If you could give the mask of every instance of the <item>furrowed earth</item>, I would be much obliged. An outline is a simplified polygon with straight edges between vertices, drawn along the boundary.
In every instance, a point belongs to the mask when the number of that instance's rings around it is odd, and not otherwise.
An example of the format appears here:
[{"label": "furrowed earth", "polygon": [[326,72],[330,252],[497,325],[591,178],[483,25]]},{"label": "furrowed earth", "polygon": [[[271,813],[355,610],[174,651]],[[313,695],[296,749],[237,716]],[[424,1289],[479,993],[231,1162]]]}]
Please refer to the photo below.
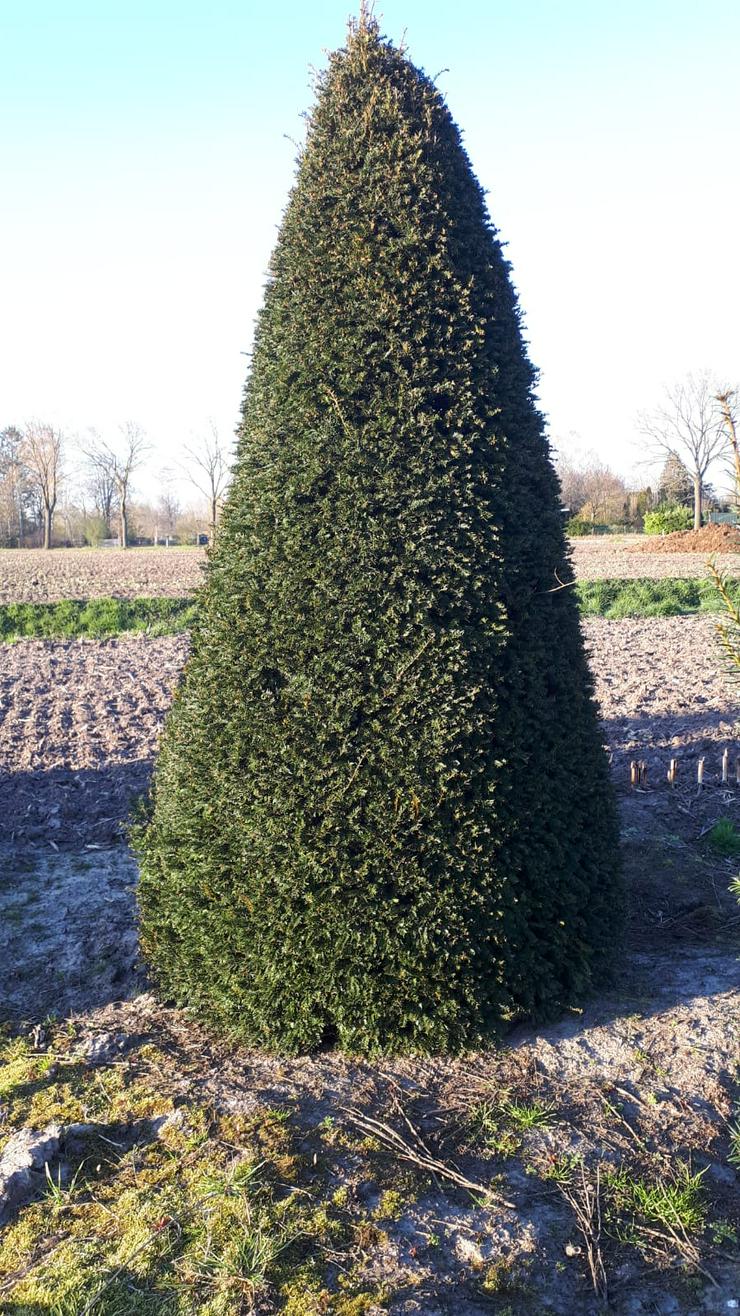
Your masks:
[{"label": "furrowed earth", "polygon": [[[161,547],[124,550],[110,549],[0,550],[0,602],[53,602],[66,599],[86,599],[102,597],[132,598],[142,596],[182,597],[196,591],[201,579],[206,550],[194,548]],[[674,544],[667,553],[663,545],[670,537],[650,539],[640,535],[597,535],[571,541],[571,554],[576,577],[583,580],[610,577],[625,579],[706,576],[706,557],[713,551],[719,568],[731,575],[740,576],[740,553],[723,551],[721,543],[713,550],[677,552]]]},{"label": "furrowed earth", "polygon": [[[288,1316],[435,1313],[680,1315],[731,1311],[740,1299],[738,906],[728,889],[740,866],[727,820],[740,829],[738,702],[717,651],[711,617],[687,616],[583,622],[619,801],[630,908],[627,944],[612,983],[540,1027],[518,1024],[492,1051],[453,1060],[363,1062],[331,1053],[289,1061],[235,1046],[156,997],[136,954],[135,871],[124,828],[132,802],[146,787],[164,714],[187,651],[187,637],[126,636],[106,641],[24,641],[0,647],[0,998],[6,1024],[0,1063],[0,1308],[12,1314],[288,1312]],[[7,600],[189,592],[199,554],[157,555],[89,553],[44,555],[32,581],[19,555],[14,581],[3,571]],[[627,547],[588,542],[574,548],[578,572],[586,578],[621,575]],[[666,553],[661,576],[705,573],[699,553],[684,573]],[[653,575],[649,554],[634,554],[635,576]],[[638,789],[630,786],[630,763],[647,765]],[[729,748],[729,782],[720,780],[723,749]],[[678,760],[675,785],[665,779],[670,759]],[[697,791],[698,758],[704,757],[704,787]]]}]

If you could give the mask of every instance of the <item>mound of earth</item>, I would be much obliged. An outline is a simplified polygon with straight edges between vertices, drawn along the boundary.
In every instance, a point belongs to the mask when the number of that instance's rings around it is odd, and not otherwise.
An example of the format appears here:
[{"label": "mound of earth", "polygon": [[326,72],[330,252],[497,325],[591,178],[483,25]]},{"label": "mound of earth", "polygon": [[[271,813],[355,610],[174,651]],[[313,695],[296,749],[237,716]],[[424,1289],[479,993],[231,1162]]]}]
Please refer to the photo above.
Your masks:
[{"label": "mound of earth", "polygon": [[676,531],[663,536],[649,536],[644,541],[629,547],[626,551],[646,553],[676,553],[699,552],[708,554],[722,552],[740,552],[740,532],[737,528],[724,524],[709,524],[696,531]]}]

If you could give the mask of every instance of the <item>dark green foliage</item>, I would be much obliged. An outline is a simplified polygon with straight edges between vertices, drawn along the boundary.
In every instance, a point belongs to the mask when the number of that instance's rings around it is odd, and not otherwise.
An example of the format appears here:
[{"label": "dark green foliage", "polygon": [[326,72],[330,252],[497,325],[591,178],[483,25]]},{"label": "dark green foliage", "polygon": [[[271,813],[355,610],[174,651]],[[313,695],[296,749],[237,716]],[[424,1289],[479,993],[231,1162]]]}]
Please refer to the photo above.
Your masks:
[{"label": "dark green foliage", "polygon": [[245,398],[235,474],[200,600],[191,657],[164,734],[148,828],[140,838],[142,944],[164,990],[247,1040],[291,1052],[333,1043],[355,1051],[457,1049],[480,1043],[517,1012],[541,1016],[588,987],[618,935],[617,828],[572,591],[557,584],[570,578],[556,479],[543,435],[508,269],[454,124],[436,88],[364,20],[328,64],[273,259]]},{"label": "dark green foliage", "polygon": [[572,537],[584,537],[594,533],[594,528],[593,523],[577,516],[570,519],[566,524],[566,533]]},{"label": "dark green foliage", "polygon": [[708,833],[708,840],[717,852],[728,858],[740,854],[740,834],[731,819],[721,818],[716,822]]},{"label": "dark green foliage", "polygon": [[[682,615],[699,612],[721,612],[723,604],[712,582],[702,578],[624,579],[611,578],[578,582],[575,587],[582,614],[612,618]],[[740,580],[729,580],[725,582],[729,599],[740,604]]]},{"label": "dark green foliage", "polygon": [[192,599],[154,598],[119,599],[115,598],[99,598],[90,600],[65,600],[55,603],[15,603],[0,605],[0,641],[6,642],[29,637],[52,638],[104,638],[131,631],[144,631],[156,635],[170,634],[185,630],[191,624],[195,609]]}]

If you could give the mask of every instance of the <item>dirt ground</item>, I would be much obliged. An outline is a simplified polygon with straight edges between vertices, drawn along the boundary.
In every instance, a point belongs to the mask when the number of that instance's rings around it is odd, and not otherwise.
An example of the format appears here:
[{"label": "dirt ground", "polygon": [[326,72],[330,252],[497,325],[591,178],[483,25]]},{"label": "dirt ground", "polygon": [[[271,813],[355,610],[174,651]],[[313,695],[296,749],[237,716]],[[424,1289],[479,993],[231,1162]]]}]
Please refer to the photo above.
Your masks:
[{"label": "dirt ground", "polygon": [[[154,596],[185,597],[199,585],[205,550],[158,547],[128,550],[102,549],[0,550],[0,602],[50,602],[66,599],[84,599],[109,596],[118,597]],[[707,552],[668,553],[652,550],[643,536],[594,536],[571,541],[572,558],[577,578],[701,577],[706,575]],[[718,564],[730,575],[740,575],[740,554],[724,553],[717,556]]]},{"label": "dirt ground", "polygon": [[[718,780],[722,747],[740,753],[740,706],[717,659],[707,617],[615,620],[591,619],[584,624],[620,806],[630,913],[626,950],[610,988],[544,1028],[519,1027],[498,1051],[454,1061],[359,1063],[331,1054],[288,1062],[227,1045],[153,998],[136,950],[134,907],[135,866],[121,835],[130,800],[146,783],[162,719],[187,649],[184,637],[63,642],[29,641],[0,649],[0,863],[0,957],[5,1017],[26,1032],[50,1013],[73,1016],[69,1029],[95,1084],[142,1066],[139,1053],[156,1054],[154,1081],[175,1106],[196,1102],[230,1113],[283,1111],[308,1170],[299,1192],[317,1192],[317,1161],[356,1218],[373,1222],[351,1265],[378,1300],[345,1310],[375,1316],[532,1316],[536,1313],[635,1316],[708,1316],[735,1310],[740,1299],[738,1179],[730,1154],[740,1078],[740,988],[737,905],[727,888],[740,863],[713,852],[707,830],[720,816],[740,823],[740,789]],[[708,1215],[700,1245],[654,1222],[625,1237],[606,1222],[600,1233],[579,1226],[578,1206],[600,1192],[598,1177],[625,1166],[640,1181],[667,1182],[684,1164],[699,1174]],[[497,1195],[492,1201],[424,1170],[376,1137],[357,1141],[360,1118],[380,1120],[401,1137],[413,1155],[423,1149]],[[629,761],[646,760],[648,780],[641,790],[629,789]],[[536,1108],[545,1113],[535,1127],[522,1128],[511,1112]],[[694,761],[706,756],[706,787],[697,795]],[[671,789],[664,774],[670,756],[680,759],[678,783]],[[607,1278],[597,1294],[591,1264],[596,1253]]]},{"label": "dirt ground", "polygon": [[708,523],[697,530],[674,531],[668,534],[648,537],[654,541],[654,547],[645,543],[635,546],[632,551],[642,551],[646,549],[651,552],[670,553],[698,552],[706,554],[724,553],[737,554],[740,550],[740,534],[736,527],[725,524]]},{"label": "dirt ground", "polygon": [[107,641],[28,641],[0,647],[0,843],[61,845],[108,844],[119,838],[132,800],[146,789],[161,723],[186,654],[187,642],[185,635],[150,639],[133,635]]},{"label": "dirt ground", "polygon": [[[131,800],[145,790],[164,714],[187,651],[185,636],[155,638],[133,635],[107,641],[28,641],[0,648],[0,843],[60,845],[107,844],[119,837]],[[694,779],[696,758],[706,756],[706,783],[717,784],[723,747],[730,748],[733,776],[740,747],[740,704],[718,658],[711,617],[693,616],[612,621],[590,618],[583,622],[606,736],[620,786],[626,782],[631,758],[647,761],[650,787],[667,792],[666,773],[671,756],[679,759],[679,783],[687,788]]]},{"label": "dirt ground", "polygon": [[128,550],[108,549],[16,549],[0,550],[0,603],[19,602],[53,602],[65,599],[86,599],[100,597],[183,597],[193,592],[200,582],[202,565],[205,560],[205,550],[160,547]]},{"label": "dirt ground", "polygon": [[[651,546],[646,538],[639,535],[628,536],[602,535],[571,540],[572,559],[577,578],[586,580],[608,578],[632,579],[645,577],[653,579],[672,577],[689,578],[706,577],[708,552],[662,552]],[[731,576],[740,575],[740,553],[719,553],[713,555],[721,570]]]}]

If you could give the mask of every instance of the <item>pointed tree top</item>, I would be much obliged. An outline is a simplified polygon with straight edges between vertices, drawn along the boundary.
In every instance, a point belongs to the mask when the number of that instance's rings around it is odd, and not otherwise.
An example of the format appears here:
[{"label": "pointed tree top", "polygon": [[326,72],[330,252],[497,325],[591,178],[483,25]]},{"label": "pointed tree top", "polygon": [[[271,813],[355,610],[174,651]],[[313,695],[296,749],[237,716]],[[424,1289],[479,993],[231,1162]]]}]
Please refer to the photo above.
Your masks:
[{"label": "pointed tree top", "polygon": [[374,0],[361,0],[358,18],[350,18],[348,25],[348,44],[358,41],[368,45],[380,40],[380,28],[374,12]]}]

